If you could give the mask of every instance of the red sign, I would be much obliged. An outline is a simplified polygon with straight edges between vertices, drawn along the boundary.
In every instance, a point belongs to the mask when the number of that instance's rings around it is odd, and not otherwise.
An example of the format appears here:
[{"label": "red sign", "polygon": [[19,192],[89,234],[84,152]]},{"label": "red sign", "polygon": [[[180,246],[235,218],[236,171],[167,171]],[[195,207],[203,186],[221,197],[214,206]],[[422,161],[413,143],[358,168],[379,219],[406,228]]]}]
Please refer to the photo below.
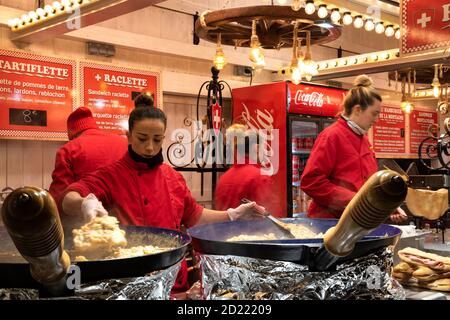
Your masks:
[{"label": "red sign", "polygon": [[425,51],[442,47],[446,47],[450,45],[450,4],[449,0],[434,0],[430,1],[418,0],[402,0],[401,5],[402,35],[401,54]]},{"label": "red sign", "polygon": [[216,135],[220,132],[222,119],[222,109],[220,105],[216,102],[211,108],[212,120],[212,124],[213,128],[215,131]]},{"label": "red sign", "polygon": [[373,145],[375,153],[392,154],[398,154],[405,153],[405,116],[401,109],[399,108],[388,106],[382,106],[379,119],[373,126]]},{"label": "red sign", "polygon": [[103,130],[119,134],[123,134],[128,128],[128,120],[129,114],[134,107],[134,99],[139,93],[146,92],[154,97],[154,105],[159,107],[160,101],[160,74],[156,72],[136,70],[127,68],[80,62],[81,78],[80,85],[81,93],[81,104],[91,109],[99,127]]},{"label": "red sign", "polygon": [[23,52],[0,50],[0,137],[15,139],[56,140],[67,140],[66,119],[73,109],[75,102],[74,92],[75,82],[74,72],[76,65],[75,61],[31,54]]},{"label": "red sign", "polygon": [[429,136],[429,127],[437,125],[437,112],[416,110],[413,110],[410,116],[410,152],[418,158],[418,152],[420,143]]},{"label": "red sign", "polygon": [[333,117],[338,115],[342,110],[342,103],[346,94],[345,90],[317,86],[305,85],[301,84],[297,85],[288,82],[288,97],[291,99],[288,102],[288,112],[291,113],[304,114],[322,116],[328,116]]}]

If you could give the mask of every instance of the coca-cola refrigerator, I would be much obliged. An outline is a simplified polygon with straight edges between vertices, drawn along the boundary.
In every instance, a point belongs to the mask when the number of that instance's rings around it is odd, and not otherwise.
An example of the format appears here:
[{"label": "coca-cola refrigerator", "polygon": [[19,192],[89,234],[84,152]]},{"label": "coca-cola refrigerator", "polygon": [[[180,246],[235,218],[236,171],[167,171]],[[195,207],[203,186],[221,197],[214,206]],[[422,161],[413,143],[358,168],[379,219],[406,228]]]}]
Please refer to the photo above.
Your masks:
[{"label": "coca-cola refrigerator", "polygon": [[295,85],[290,82],[280,82],[233,89],[233,122],[245,124],[249,129],[258,130],[266,130],[264,142],[262,146],[265,156],[263,163],[265,174],[269,174],[272,180],[273,196],[276,201],[272,214],[279,217],[294,217],[307,211],[310,199],[300,190],[301,182],[301,175],[308,159],[317,136],[322,130],[333,123],[342,109],[342,101],[347,91],[341,89],[309,84],[303,84]]}]

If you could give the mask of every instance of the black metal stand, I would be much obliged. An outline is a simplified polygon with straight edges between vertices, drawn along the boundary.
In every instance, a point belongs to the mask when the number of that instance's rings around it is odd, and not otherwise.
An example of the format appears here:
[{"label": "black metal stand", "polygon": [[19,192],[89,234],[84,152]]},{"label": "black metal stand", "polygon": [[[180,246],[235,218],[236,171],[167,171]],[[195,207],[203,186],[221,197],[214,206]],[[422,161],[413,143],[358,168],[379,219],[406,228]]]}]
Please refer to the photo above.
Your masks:
[{"label": "black metal stand", "polygon": [[[215,190],[217,183],[217,173],[226,171],[228,167],[224,161],[217,163],[217,154],[213,144],[225,150],[225,146],[222,140],[218,140],[219,136],[210,132],[213,127],[212,107],[217,101],[220,106],[223,106],[223,98],[222,93],[226,85],[232,94],[230,86],[224,81],[219,79],[219,71],[215,67],[211,67],[212,79],[203,83],[200,88],[197,96],[196,115],[196,122],[195,122],[197,134],[194,138],[187,142],[183,142],[185,137],[181,134],[177,137],[178,140],[170,145],[167,151],[167,158],[176,171],[193,172],[198,172],[201,176],[201,195],[204,195],[204,173],[210,172],[212,175],[211,181],[212,203],[214,208],[214,202]],[[186,163],[182,165],[176,165],[173,158],[179,158],[185,155],[188,148],[192,148],[194,145],[194,156]],[[207,90],[206,102],[207,110],[206,116],[201,119],[199,113],[201,93],[204,88]],[[190,119],[185,119],[184,126],[192,126],[193,121]],[[212,146],[211,159],[209,159],[209,154],[205,155],[205,150]],[[205,131],[207,131],[206,140],[204,137]],[[221,130],[224,129],[222,124]]]}]

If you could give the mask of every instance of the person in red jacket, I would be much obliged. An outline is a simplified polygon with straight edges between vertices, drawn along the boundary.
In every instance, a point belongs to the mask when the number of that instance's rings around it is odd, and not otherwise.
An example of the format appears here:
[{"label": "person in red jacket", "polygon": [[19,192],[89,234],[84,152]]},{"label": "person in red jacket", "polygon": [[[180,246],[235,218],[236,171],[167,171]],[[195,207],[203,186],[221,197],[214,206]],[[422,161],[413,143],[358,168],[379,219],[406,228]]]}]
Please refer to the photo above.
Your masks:
[{"label": "person in red jacket", "polygon": [[245,126],[241,124],[234,124],[227,129],[226,135],[227,139],[233,138],[232,142],[234,149],[234,158],[233,164],[220,178],[215,191],[215,208],[218,210],[224,210],[227,208],[239,206],[241,199],[245,198],[255,202],[262,206],[269,212],[276,215],[281,215],[281,209],[274,196],[273,182],[270,176],[262,174],[261,170],[262,168],[258,161],[259,137],[257,133],[251,130],[246,130]]},{"label": "person in red jacket", "polygon": [[67,130],[69,142],[60,147],[56,154],[55,167],[52,173],[52,182],[50,186],[49,191],[55,200],[60,211],[63,193],[68,186],[77,181],[86,174],[94,171],[100,167],[117,160],[123,156],[127,150],[127,141],[125,137],[110,133],[105,132],[99,129],[93,116],[91,110],[85,107],[80,107],[71,113],[67,120]]},{"label": "person in red jacket", "polygon": [[[312,198],[307,215],[311,218],[339,218],[350,201],[370,176],[378,170],[376,158],[366,134],[369,129],[378,119],[381,108],[382,98],[373,87],[371,79],[364,74],[355,79],[354,87],[349,90],[344,100],[344,112],[337,121],[320,133],[314,145],[301,178],[301,189]],[[398,208],[390,217],[393,222],[399,222],[406,220],[407,216],[402,209]]]},{"label": "person in red jacket", "polygon": [[[209,210],[198,205],[191,194],[182,175],[167,164],[163,163],[162,146],[165,134],[167,120],[163,111],[158,108],[138,107],[131,112],[129,119],[129,130],[127,134],[129,144],[127,153],[119,160],[85,176],[80,180],[72,184],[66,189],[63,204],[64,212],[79,217],[84,216],[88,220],[99,215],[111,214],[117,217],[120,223],[124,225],[147,226],[159,227],[179,230],[182,225],[189,227],[199,224],[240,219],[250,216],[259,216],[253,211],[259,207],[253,202],[223,211]],[[186,263],[183,263],[174,290],[178,292],[186,291],[188,288]]]}]

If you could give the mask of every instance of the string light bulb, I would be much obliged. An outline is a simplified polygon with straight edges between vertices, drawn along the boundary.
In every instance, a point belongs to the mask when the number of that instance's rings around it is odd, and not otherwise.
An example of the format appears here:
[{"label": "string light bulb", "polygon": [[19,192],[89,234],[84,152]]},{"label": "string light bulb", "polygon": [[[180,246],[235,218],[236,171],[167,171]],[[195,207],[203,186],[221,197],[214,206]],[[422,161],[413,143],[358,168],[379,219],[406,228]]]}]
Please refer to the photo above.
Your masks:
[{"label": "string light bulb", "polygon": [[37,8],[36,11],[37,14],[40,18],[41,19],[45,18],[47,14],[45,10],[42,8]]},{"label": "string light bulb", "polygon": [[360,16],[356,16],[354,20],[354,24],[355,28],[357,28],[358,29],[363,27],[364,23],[362,16],[358,15]]},{"label": "string light bulb", "polygon": [[395,33],[395,31],[392,25],[389,25],[386,27],[385,34],[387,37],[392,37]]},{"label": "string light bulb", "polygon": [[313,1],[309,0],[308,0],[305,6],[305,11],[308,15],[312,15],[315,11],[315,6]]},{"label": "string light bulb", "polygon": [[303,60],[303,75],[307,81],[311,81],[311,80],[313,76],[318,74],[316,63],[312,60],[311,47],[311,35],[310,31],[306,31],[306,35],[307,35],[306,39],[307,43],[305,58]]},{"label": "string light bulb", "polygon": [[46,5],[45,4],[44,9],[48,16],[49,15],[53,15],[55,11],[53,7],[50,5]]},{"label": "string light bulb", "polygon": [[400,39],[401,37],[401,32],[400,28],[397,28],[395,32],[395,37],[396,39]]},{"label": "string light bulb", "polygon": [[322,19],[327,17],[328,15],[328,13],[327,6],[323,4],[321,5],[320,5],[317,13],[320,19],[321,17]]},{"label": "string light bulb", "polygon": [[441,85],[439,81],[438,75],[439,65],[436,64],[434,67],[435,67],[435,72],[433,80],[431,85],[433,88],[433,95],[435,98],[439,98],[440,94],[440,89]]},{"label": "string light bulb", "polygon": [[259,39],[256,33],[256,20],[252,20],[252,32],[249,58],[252,63],[254,68],[257,69],[264,68],[265,64],[264,54],[260,44]]},{"label": "string light bulb", "polygon": [[375,25],[372,19],[367,19],[365,23],[365,29],[366,31],[370,31],[374,30],[375,26]]},{"label": "string light bulb", "polygon": [[291,6],[292,10],[297,11],[299,11],[301,9],[302,5],[302,1],[300,0],[293,0]]},{"label": "string light bulb", "polygon": [[353,20],[352,16],[350,12],[345,12],[343,16],[343,23],[344,25],[348,25],[352,24]]},{"label": "string light bulb", "polygon": [[339,11],[339,9],[335,8],[332,11],[332,12],[330,16],[331,20],[335,23],[339,23],[340,19],[341,19],[341,15]]},{"label": "string light bulb", "polygon": [[217,44],[216,51],[213,62],[214,66],[217,70],[222,70],[227,63],[223,50],[221,46],[221,33],[219,33],[217,37]]},{"label": "string light bulb", "polygon": [[383,22],[379,22],[376,24],[375,31],[378,34],[383,34],[385,32],[385,28]]}]

